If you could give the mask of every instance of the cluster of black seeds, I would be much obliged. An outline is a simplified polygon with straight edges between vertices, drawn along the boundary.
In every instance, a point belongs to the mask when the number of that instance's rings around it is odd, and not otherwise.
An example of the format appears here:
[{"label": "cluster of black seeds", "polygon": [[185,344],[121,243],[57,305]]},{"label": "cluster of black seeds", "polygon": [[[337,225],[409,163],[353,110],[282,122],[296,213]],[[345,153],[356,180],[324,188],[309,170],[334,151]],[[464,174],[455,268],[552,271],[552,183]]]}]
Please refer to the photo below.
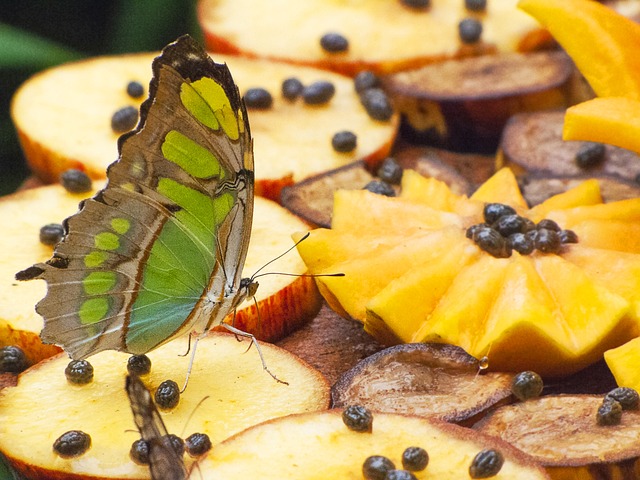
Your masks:
[{"label": "cluster of black seeds", "polygon": [[386,121],[390,119],[394,112],[391,102],[385,91],[381,87],[381,83],[379,77],[372,71],[365,70],[358,73],[354,79],[354,87],[359,97],[360,101],[370,118],[381,121]]},{"label": "cluster of black seeds", "polygon": [[0,348],[0,373],[20,373],[28,367],[27,359],[24,352],[20,347],[11,345]]},{"label": "cluster of black seeds", "polygon": [[388,196],[392,197],[396,195],[396,192],[392,185],[399,185],[401,181],[403,173],[403,169],[397,161],[392,157],[388,157],[381,163],[376,172],[377,179],[369,182],[364,188],[364,189],[380,195]]},{"label": "cluster of black seeds", "polygon": [[[130,105],[127,105],[116,110],[111,117],[111,127],[113,132],[119,134],[127,132],[133,129],[136,125],[138,121],[138,108]],[[126,87],[126,92],[128,96],[134,99],[139,99],[144,95],[145,91],[143,85],[136,81],[129,81]]]},{"label": "cluster of black seeds", "polygon": [[424,470],[427,466],[429,461],[428,453],[421,447],[412,446],[405,449],[402,456],[402,461],[403,469],[396,469],[394,462],[387,457],[380,455],[374,455],[370,456],[363,462],[362,471],[363,475],[366,480],[409,480],[417,478],[412,472],[416,472]]},{"label": "cluster of black seeds", "polygon": [[63,458],[70,458],[79,456],[85,453],[91,447],[91,437],[86,433],[79,430],[72,430],[64,433],[54,441],[53,448],[54,452]]},{"label": "cluster of black seeds", "polygon": [[514,376],[511,386],[511,390],[514,396],[520,400],[523,401],[540,396],[544,387],[542,378],[536,372],[530,371],[523,371]]},{"label": "cluster of black seeds", "polygon": [[489,203],[485,205],[483,214],[485,222],[470,226],[466,231],[466,236],[471,239],[482,249],[496,258],[509,258],[514,250],[523,255],[531,254],[535,249],[544,253],[558,253],[564,243],[577,243],[579,237],[571,230],[562,230],[557,223],[549,219],[544,219],[536,224],[530,220],[517,214],[515,210],[510,206],[498,203]]},{"label": "cluster of black seeds", "polygon": [[601,405],[600,405],[596,414],[596,420],[599,425],[604,426],[617,425],[621,422],[623,410],[637,410],[640,406],[640,397],[637,391],[631,388],[625,387],[619,387],[612,390],[606,394]]},{"label": "cluster of black seeds", "polygon": [[65,375],[69,383],[80,385],[88,384],[93,380],[94,372],[93,366],[86,360],[82,359],[83,360],[71,360],[65,369]]},{"label": "cluster of black seeds", "polygon": [[163,410],[167,410],[175,408],[178,404],[180,399],[180,390],[177,383],[172,380],[165,380],[160,384],[156,390],[154,397],[156,405]]},{"label": "cluster of black seeds", "polygon": [[489,478],[498,474],[504,463],[504,457],[498,450],[492,449],[486,449],[479,452],[474,458],[469,468],[469,476],[474,479]]}]

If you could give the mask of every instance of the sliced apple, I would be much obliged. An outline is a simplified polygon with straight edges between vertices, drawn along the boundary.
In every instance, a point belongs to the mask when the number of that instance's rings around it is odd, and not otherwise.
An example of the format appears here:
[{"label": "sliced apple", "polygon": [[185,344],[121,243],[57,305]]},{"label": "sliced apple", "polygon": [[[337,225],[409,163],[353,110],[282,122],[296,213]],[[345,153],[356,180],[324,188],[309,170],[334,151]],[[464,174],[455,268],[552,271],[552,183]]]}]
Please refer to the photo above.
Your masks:
[{"label": "sliced apple", "polygon": [[[15,281],[15,274],[33,264],[50,258],[53,249],[39,242],[39,229],[47,223],[61,223],[64,218],[76,212],[84,195],[70,194],[60,184],[26,190],[0,199],[0,217],[13,220],[8,222],[0,243],[7,254],[0,261],[0,345],[19,345],[26,351],[30,364],[59,352],[58,347],[42,344],[38,337],[43,325],[42,319],[35,313],[35,305],[46,293],[46,283],[38,281],[20,282]],[[321,299],[313,280],[308,277],[295,277],[280,275],[268,275],[260,279],[260,285],[256,293],[257,307],[253,301],[246,301],[237,312],[235,326],[268,341],[274,341],[283,337],[315,316],[321,305]],[[255,202],[253,233],[243,273],[248,276],[291,247],[290,233],[305,227],[304,223],[274,202],[258,197]],[[299,274],[305,273],[306,267],[296,252],[290,252],[269,266],[269,271]]]},{"label": "sliced apple", "polygon": [[[125,390],[127,355],[119,352],[106,351],[89,358],[94,370],[93,382],[83,385],[72,385],[67,381],[64,370],[70,360],[63,354],[44,361],[23,373],[16,387],[3,389],[0,393],[0,449],[20,472],[42,478],[137,478],[148,478],[148,468],[136,464],[128,457],[132,442],[139,438]],[[270,344],[262,343],[260,347],[267,367],[287,384],[277,382],[263,370],[261,360],[255,347],[248,350],[249,340],[239,341],[232,334],[212,333],[199,342],[192,373],[187,388],[176,407],[162,414],[167,430],[179,436],[196,432],[206,433],[214,444],[256,423],[287,414],[319,410],[327,407],[329,399],[328,385],[321,374],[293,355]],[[188,341],[179,339],[168,343],[149,354],[152,364],[150,373],[140,377],[153,393],[161,382],[171,378],[181,385],[185,377],[190,356],[184,356]],[[91,436],[91,448],[82,455],[68,459],[60,458],[52,448],[54,440],[68,430],[81,430]]]},{"label": "sliced apple", "polygon": [[589,480],[622,478],[627,479],[637,478],[640,471],[640,450],[637,440],[640,435],[640,412],[636,410],[624,410],[620,424],[603,426],[598,424],[596,416],[604,396],[586,395],[550,395],[499,408],[480,422],[473,429],[505,440],[532,457],[539,464],[544,466],[552,479],[559,480],[572,478]]},{"label": "sliced apple", "polygon": [[366,458],[372,455],[382,455],[390,459],[398,469],[402,469],[402,453],[408,446],[424,447],[430,458],[425,470],[412,472],[419,479],[437,478],[443,480],[469,478],[469,467],[476,454],[484,449],[497,449],[504,457],[505,461],[498,474],[490,478],[497,480],[509,479],[528,480],[549,478],[544,471],[518,450],[495,438],[478,434],[472,430],[432,419],[386,413],[374,413],[372,433],[359,433],[348,429],[342,420],[341,410],[292,415],[255,426],[215,446],[199,466],[203,477],[221,479],[255,478],[270,479],[292,478],[303,480],[326,478],[357,479],[363,478],[362,467]]},{"label": "sliced apple", "polygon": [[[237,1],[201,0],[198,5],[198,18],[205,35],[205,40],[210,50],[249,56],[271,58],[296,63],[313,65],[353,75],[364,68],[380,72],[392,72],[422,65],[443,59],[502,51],[534,50],[547,42],[550,38],[532,19],[517,9],[515,0],[494,0],[488,4],[486,11],[474,14],[466,10],[463,3],[456,0],[432,1],[428,8],[411,8],[399,1],[383,2],[364,2],[358,1],[336,2],[310,1],[300,2],[285,0],[257,5],[249,0]],[[477,17],[483,24],[482,40],[474,44],[463,44],[458,33],[458,22],[467,17]],[[346,51],[331,53],[324,50],[320,44],[321,37],[330,32],[336,32],[346,37],[349,43]],[[287,32],[286,40],[281,34]]]},{"label": "sliced apple", "polygon": [[473,419],[483,415],[488,410],[509,401],[513,375],[500,372],[483,372],[479,361],[458,347],[446,344],[413,343],[394,346],[370,356],[343,374],[332,388],[332,407],[344,408],[351,405],[362,405],[373,411],[378,411],[434,417],[450,422],[467,425],[475,423]]},{"label": "sliced apple", "polygon": [[[242,95],[251,87],[265,87],[273,96],[273,106],[267,110],[251,109],[249,115],[254,142],[256,182],[256,193],[278,200],[282,186],[357,159],[383,159],[391,148],[398,125],[397,114],[387,122],[372,120],[361,105],[351,80],[343,76],[313,69],[214,54],[214,61],[228,63]],[[28,162],[34,172],[48,182],[56,181],[60,173],[69,168],[81,168],[95,178],[105,177],[105,168],[117,158],[116,141],[119,135],[112,131],[110,124],[113,113],[123,106],[132,105],[137,107],[141,101],[130,98],[126,93],[126,85],[131,79],[147,85],[151,77],[152,53],[96,58],[69,64],[44,71],[27,81],[15,95],[12,105],[12,116]],[[316,106],[305,105],[302,101],[290,102],[280,94],[282,81],[295,76],[306,85],[318,80],[331,81],[337,90],[329,104]],[[343,154],[332,148],[332,135],[342,130],[349,130],[357,135],[357,146],[353,151]]]}]

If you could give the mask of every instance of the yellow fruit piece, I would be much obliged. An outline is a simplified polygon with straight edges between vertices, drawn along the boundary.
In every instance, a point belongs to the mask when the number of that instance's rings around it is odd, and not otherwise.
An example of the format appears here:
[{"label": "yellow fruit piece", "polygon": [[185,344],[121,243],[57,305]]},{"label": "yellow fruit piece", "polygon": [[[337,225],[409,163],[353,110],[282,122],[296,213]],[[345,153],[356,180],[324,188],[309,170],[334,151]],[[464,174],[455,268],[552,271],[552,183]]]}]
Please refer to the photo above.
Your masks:
[{"label": "yellow fruit piece", "polygon": [[453,212],[463,216],[477,216],[482,214],[482,203],[469,200],[466,196],[460,196],[451,191],[448,185],[444,182],[432,177],[426,177],[413,170],[406,170],[403,174],[401,185],[400,199],[420,203],[444,212]]},{"label": "yellow fruit piece", "polygon": [[564,259],[576,265],[595,282],[617,293],[631,303],[629,315],[636,323],[637,335],[640,335],[640,254],[624,252],[588,247],[581,243],[571,246],[563,255]]},{"label": "yellow fruit piece", "polygon": [[578,236],[580,244],[591,247],[618,251],[623,252],[640,253],[640,225],[636,223],[618,221],[598,220],[586,220],[571,226]]},{"label": "yellow fruit piece", "polygon": [[444,249],[448,249],[454,242],[459,242],[461,235],[459,228],[451,227],[416,235],[405,239],[402,243],[389,248],[385,245],[357,258],[333,264],[324,271],[318,271],[313,273],[343,273],[345,277],[320,277],[316,279],[319,285],[329,290],[346,313],[353,318],[364,322],[366,317],[366,306],[369,300],[380,291],[391,281],[401,276],[411,268],[434,261]]},{"label": "yellow fruit piece", "polygon": [[566,191],[553,196],[541,203],[531,208],[528,213],[528,217],[537,222],[545,218],[551,211],[564,209],[586,205],[593,205],[602,203],[603,201],[598,180],[594,179],[590,179],[581,183],[577,186]]},{"label": "yellow fruit piece", "polygon": [[564,140],[587,140],[606,143],[635,151],[640,153],[640,117],[638,113],[640,109],[640,101],[628,98],[616,97],[608,97],[604,98],[598,98],[570,107],[566,112],[563,136]]},{"label": "yellow fruit piece", "polygon": [[640,391],[640,368],[637,367],[640,365],[640,336],[616,348],[609,350],[604,353],[604,358],[616,381],[619,386],[633,388],[637,391]]},{"label": "yellow fruit piece", "polygon": [[478,188],[470,198],[472,200],[490,203],[501,203],[509,205],[517,209],[524,209],[528,208],[527,203],[521,193],[513,172],[507,167],[501,169]]},{"label": "yellow fruit piece", "polygon": [[379,235],[385,232],[393,232],[426,229],[441,228],[447,225],[461,225],[461,221],[457,215],[447,212],[442,212],[429,206],[404,201],[398,198],[384,196],[364,190],[338,190],[334,196],[334,206],[332,220],[332,229],[350,231],[361,234],[374,233]]},{"label": "yellow fruit piece", "polygon": [[542,23],[572,58],[578,68],[588,81],[598,96],[605,97],[623,96],[640,101],[640,57],[637,52],[640,41],[640,25],[609,8],[591,0],[520,0],[519,7]]},{"label": "yellow fruit piece", "polygon": [[[367,305],[367,315],[364,329],[379,339],[386,332],[384,339],[385,343],[412,342],[414,334],[420,323],[416,324],[413,320],[420,322],[431,314],[459,271],[466,265],[477,258],[480,253],[479,249],[468,242],[462,235],[459,240],[433,260],[409,270],[406,274],[388,283],[386,287],[373,297]],[[411,316],[407,316],[406,312],[412,312]]]},{"label": "yellow fruit piece", "polygon": [[572,228],[583,221],[600,220],[628,222],[640,222],[640,198],[631,198],[624,200],[616,201],[611,203],[579,206],[562,210],[552,211],[548,213],[548,217],[556,221],[564,228]]}]

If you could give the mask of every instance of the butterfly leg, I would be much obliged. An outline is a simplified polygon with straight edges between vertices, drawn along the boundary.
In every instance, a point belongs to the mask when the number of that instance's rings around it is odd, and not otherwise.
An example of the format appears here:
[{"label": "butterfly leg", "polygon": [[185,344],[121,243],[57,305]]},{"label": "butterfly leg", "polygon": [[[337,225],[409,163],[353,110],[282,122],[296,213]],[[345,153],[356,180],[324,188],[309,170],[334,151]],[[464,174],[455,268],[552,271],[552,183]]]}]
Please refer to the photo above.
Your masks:
[{"label": "butterfly leg", "polygon": [[[194,361],[198,343],[199,341],[204,335],[197,335],[193,344],[193,348],[192,348],[188,367],[184,384],[180,392],[181,394],[186,390],[191,373]],[[191,349],[191,333],[189,336],[189,346]],[[185,355],[189,352],[187,351]]]},{"label": "butterfly leg", "polygon": [[238,336],[250,339],[251,343],[250,342],[249,348],[253,345],[255,345],[261,361],[263,368],[273,379],[282,384],[289,385],[288,382],[281,380],[274,374],[268,368],[261,350],[259,343],[254,335],[236,328],[226,323],[220,324],[227,330],[232,333]]}]

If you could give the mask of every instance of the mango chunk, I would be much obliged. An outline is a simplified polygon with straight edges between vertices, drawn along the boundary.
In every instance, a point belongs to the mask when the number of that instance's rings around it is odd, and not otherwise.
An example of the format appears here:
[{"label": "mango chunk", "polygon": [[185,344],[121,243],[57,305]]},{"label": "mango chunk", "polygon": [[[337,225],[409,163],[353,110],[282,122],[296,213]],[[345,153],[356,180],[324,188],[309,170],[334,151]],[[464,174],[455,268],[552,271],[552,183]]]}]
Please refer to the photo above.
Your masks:
[{"label": "mango chunk", "polygon": [[640,336],[616,348],[609,350],[604,353],[604,358],[616,381],[619,386],[633,388],[637,391],[640,391],[640,370],[638,366],[640,363]]},{"label": "mango chunk", "polygon": [[538,222],[547,216],[551,211],[564,209],[587,205],[601,204],[603,201],[598,180],[594,179],[590,179],[581,183],[577,186],[566,191],[553,196],[547,199],[543,202],[535,206],[530,209],[528,215],[533,221]]},{"label": "mango chunk", "polygon": [[470,199],[481,202],[504,203],[512,206],[517,209],[524,209],[528,208],[527,203],[521,193],[514,174],[509,168],[502,168],[484,183],[471,195]]}]

